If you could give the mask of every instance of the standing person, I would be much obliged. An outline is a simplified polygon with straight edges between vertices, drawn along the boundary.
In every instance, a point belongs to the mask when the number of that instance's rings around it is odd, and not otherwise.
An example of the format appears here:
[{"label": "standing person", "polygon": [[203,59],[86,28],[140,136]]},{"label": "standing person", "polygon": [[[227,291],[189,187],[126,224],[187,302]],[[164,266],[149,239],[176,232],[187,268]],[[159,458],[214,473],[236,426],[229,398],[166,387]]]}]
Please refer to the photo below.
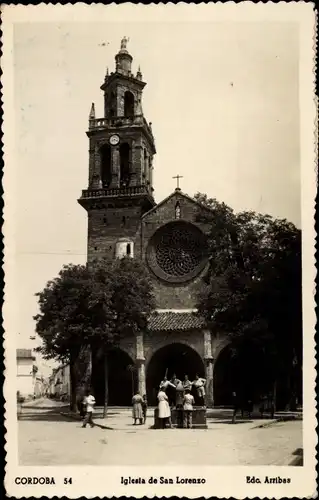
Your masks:
[{"label": "standing person", "polygon": [[198,398],[199,398],[199,401],[204,408],[205,405],[205,389],[206,379],[202,378],[199,377],[198,374],[197,374],[193,383],[193,384],[196,389]]},{"label": "standing person", "polygon": [[148,407],[146,395],[143,395],[142,407],[143,417],[143,424],[147,423],[146,422],[147,412],[147,407]]},{"label": "standing person", "polygon": [[176,408],[182,408],[184,399],[184,387],[181,381],[180,380],[176,387]]},{"label": "standing person", "polygon": [[176,388],[174,384],[170,381],[168,380],[166,376],[165,376],[163,380],[161,381],[160,386],[160,391],[161,389],[164,390],[166,392],[169,402],[169,404],[173,404],[173,403],[175,399],[175,395],[174,393]]},{"label": "standing person", "polygon": [[171,427],[171,412],[170,407],[168,402],[168,398],[164,390],[160,388],[160,390],[157,397],[158,397],[158,417],[161,423],[161,427],[163,430],[166,426],[166,422],[168,422],[169,427]]},{"label": "standing person", "polygon": [[177,378],[176,374],[173,374],[173,375],[170,381],[176,388],[178,384],[182,382]]},{"label": "standing person", "polygon": [[170,385],[168,388],[168,396],[172,406],[177,406],[177,388],[181,382],[176,376],[174,373],[170,381],[170,382],[174,387],[174,389],[170,389]]},{"label": "standing person", "polygon": [[165,376],[163,380],[161,381],[160,386],[160,390],[162,390],[166,391],[167,387],[170,387],[168,386],[175,388],[175,385],[168,380],[166,376]]},{"label": "standing person", "polygon": [[95,400],[95,399],[90,390],[86,390],[86,395],[84,399],[84,403],[86,408],[86,413],[84,418],[82,427],[85,428],[87,424],[89,424],[91,428],[95,426],[94,425],[92,418],[94,410]]},{"label": "standing person", "polygon": [[133,413],[134,425],[136,425],[138,419],[140,426],[143,422],[143,414],[142,407],[143,399],[139,392],[138,392],[133,396],[132,400],[133,408]]},{"label": "standing person", "polygon": [[191,391],[192,387],[192,382],[189,380],[188,375],[185,375],[183,383],[183,386],[185,391],[187,390]]},{"label": "standing person", "polygon": [[194,396],[190,394],[190,390],[188,388],[185,392],[183,403],[183,428],[192,428],[192,416],[194,401]]}]

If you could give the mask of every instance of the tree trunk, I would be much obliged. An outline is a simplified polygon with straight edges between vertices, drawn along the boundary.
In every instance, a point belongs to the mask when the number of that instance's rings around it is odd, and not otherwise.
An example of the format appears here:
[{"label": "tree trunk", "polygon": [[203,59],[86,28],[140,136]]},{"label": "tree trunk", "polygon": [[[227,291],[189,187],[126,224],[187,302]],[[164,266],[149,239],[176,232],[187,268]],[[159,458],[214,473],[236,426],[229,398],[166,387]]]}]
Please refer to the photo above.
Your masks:
[{"label": "tree trunk", "polygon": [[70,410],[73,412],[77,412],[77,375],[76,362],[74,358],[73,360],[73,355],[70,359],[70,382],[71,388],[70,393]]},{"label": "tree trunk", "polygon": [[104,359],[104,379],[105,383],[104,400],[103,417],[105,418],[107,414],[108,400],[109,396],[108,377],[108,362],[107,355],[105,352]]}]

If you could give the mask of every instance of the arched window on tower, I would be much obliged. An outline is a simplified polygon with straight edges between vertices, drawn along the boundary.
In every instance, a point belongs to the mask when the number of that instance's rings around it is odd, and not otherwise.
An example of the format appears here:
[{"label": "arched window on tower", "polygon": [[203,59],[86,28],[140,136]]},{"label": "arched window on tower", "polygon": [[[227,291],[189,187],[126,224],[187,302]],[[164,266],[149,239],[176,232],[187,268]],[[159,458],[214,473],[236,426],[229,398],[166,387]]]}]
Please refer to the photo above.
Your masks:
[{"label": "arched window on tower", "polygon": [[181,215],[181,210],[179,202],[177,201],[176,205],[175,206],[175,219],[180,219]]},{"label": "arched window on tower", "polygon": [[134,115],[134,96],[130,91],[126,91],[124,95],[124,116],[127,117],[133,117]]},{"label": "arched window on tower", "polygon": [[109,104],[109,115],[111,118],[116,116],[118,114],[116,113],[117,107],[117,103],[116,94],[113,90],[110,95]]},{"label": "arched window on tower", "polygon": [[112,175],[111,148],[107,143],[100,148],[101,173],[102,186],[107,189],[110,185],[112,180]]},{"label": "arched window on tower", "polygon": [[130,180],[130,147],[128,143],[124,143],[120,145],[120,183],[120,187],[125,187],[129,186]]}]

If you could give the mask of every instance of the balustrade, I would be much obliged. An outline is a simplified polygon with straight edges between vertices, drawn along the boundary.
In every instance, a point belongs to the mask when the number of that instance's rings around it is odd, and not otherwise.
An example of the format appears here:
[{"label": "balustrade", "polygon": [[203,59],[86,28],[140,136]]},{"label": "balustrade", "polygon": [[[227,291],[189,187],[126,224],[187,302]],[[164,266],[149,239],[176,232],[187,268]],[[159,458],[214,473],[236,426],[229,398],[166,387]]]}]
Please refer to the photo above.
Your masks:
[{"label": "balustrade", "polygon": [[143,115],[136,115],[131,117],[125,117],[105,118],[101,118],[93,119],[89,120],[89,129],[116,127],[132,125],[142,125],[147,123]]},{"label": "balustrade", "polygon": [[128,196],[147,193],[147,188],[144,186],[131,186],[133,187],[118,188],[98,189],[94,189],[82,190],[82,198],[94,198],[105,197],[120,196],[120,195],[124,196]]}]

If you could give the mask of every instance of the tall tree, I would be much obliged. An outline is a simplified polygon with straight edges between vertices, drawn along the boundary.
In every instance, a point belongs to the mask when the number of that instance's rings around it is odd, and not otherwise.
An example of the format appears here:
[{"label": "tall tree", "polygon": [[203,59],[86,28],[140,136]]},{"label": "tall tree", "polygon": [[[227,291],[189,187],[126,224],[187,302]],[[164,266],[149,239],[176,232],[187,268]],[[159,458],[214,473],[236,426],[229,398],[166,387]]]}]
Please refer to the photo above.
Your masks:
[{"label": "tall tree", "polygon": [[208,239],[210,258],[210,264],[208,272],[204,279],[205,284],[199,298],[199,310],[209,323],[213,331],[226,333],[238,345],[248,339],[264,348],[268,353],[269,365],[275,372],[274,378],[284,371],[289,379],[297,364],[301,367],[302,345],[301,267],[301,233],[294,225],[284,220],[274,219],[270,216],[249,212],[235,213],[230,207],[198,192],[195,199],[210,209],[210,213],[200,213],[199,218],[210,224]]},{"label": "tall tree", "polygon": [[[77,395],[83,382],[88,383],[87,367],[88,363],[87,356],[89,352],[98,352],[105,357],[105,373],[107,379],[107,353],[111,347],[118,344],[121,336],[129,332],[136,333],[145,328],[148,315],[154,307],[154,301],[151,284],[147,273],[142,263],[129,258],[119,260],[101,261],[95,263],[91,266],[68,265],[63,267],[58,276],[47,284],[43,291],[37,294],[39,302],[40,313],[34,317],[36,324],[36,330],[44,343],[38,350],[48,359],[53,358],[70,363],[71,393],[71,409],[76,412],[77,400]],[[108,400],[108,385],[106,379],[105,388],[105,414]]]}]

